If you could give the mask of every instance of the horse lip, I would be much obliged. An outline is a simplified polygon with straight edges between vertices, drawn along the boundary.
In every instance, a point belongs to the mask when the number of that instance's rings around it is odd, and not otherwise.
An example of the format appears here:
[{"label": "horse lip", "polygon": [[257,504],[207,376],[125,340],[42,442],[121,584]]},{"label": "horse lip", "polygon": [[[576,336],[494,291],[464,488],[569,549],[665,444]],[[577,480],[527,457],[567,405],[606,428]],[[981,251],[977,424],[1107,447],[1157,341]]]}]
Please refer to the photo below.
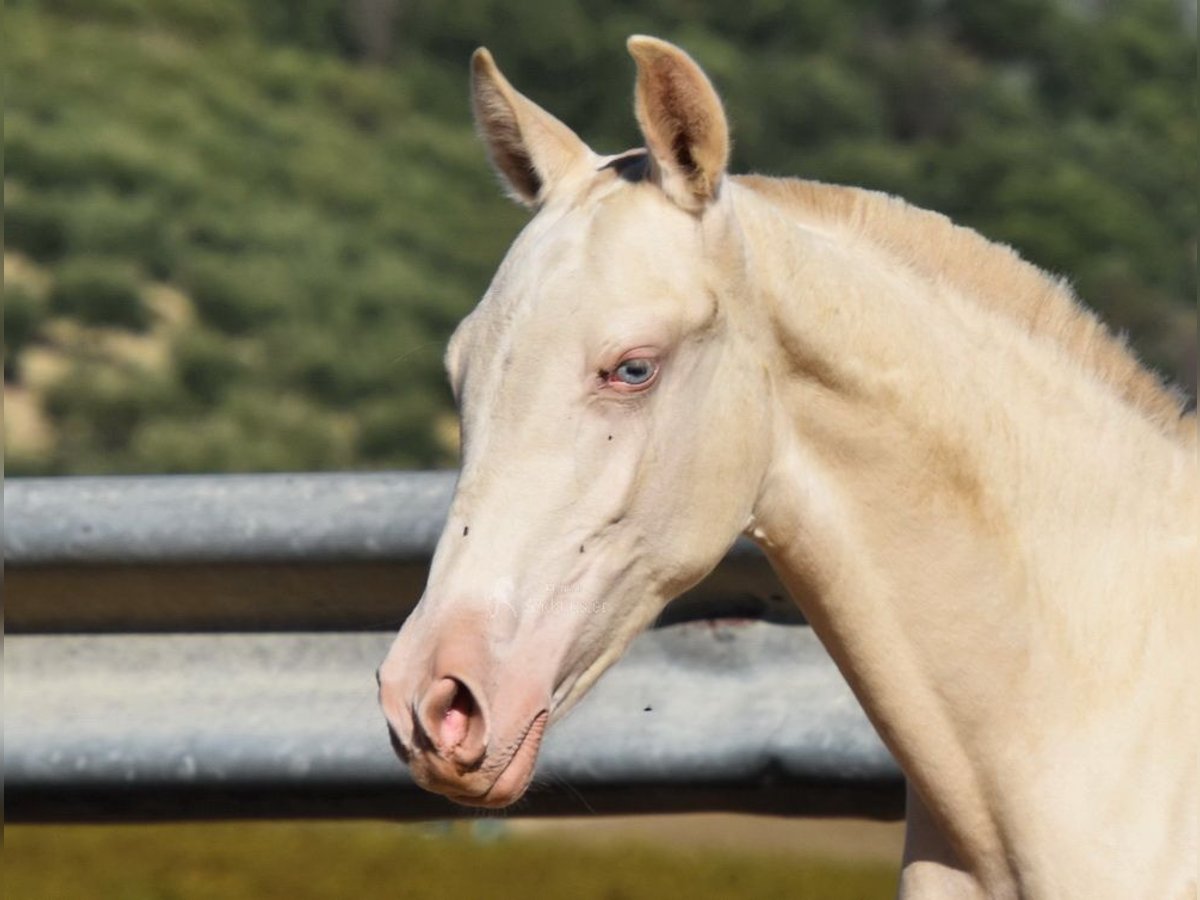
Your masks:
[{"label": "horse lip", "polygon": [[[489,796],[522,753],[531,734],[540,722],[543,726],[542,730],[544,734],[544,725],[549,713],[548,709],[543,708],[528,721],[512,752],[488,785],[480,791],[472,793],[446,793],[447,797],[453,801],[465,805],[496,808],[507,806],[519,797],[519,793],[507,799],[494,799]],[[536,754],[530,766],[530,774],[536,762]],[[525,785],[520,793],[524,793]]]}]

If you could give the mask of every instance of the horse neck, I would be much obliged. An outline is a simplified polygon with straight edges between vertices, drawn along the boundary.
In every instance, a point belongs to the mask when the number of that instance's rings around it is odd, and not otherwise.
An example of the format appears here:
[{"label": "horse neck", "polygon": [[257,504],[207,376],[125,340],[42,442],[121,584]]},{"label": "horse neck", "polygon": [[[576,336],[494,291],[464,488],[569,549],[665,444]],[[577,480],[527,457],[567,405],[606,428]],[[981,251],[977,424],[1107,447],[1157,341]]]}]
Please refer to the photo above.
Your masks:
[{"label": "horse neck", "polygon": [[[1104,673],[1145,661],[1167,637],[1166,628],[1149,635],[1125,614],[1146,587],[1147,566],[1180,571],[1181,559],[1195,551],[1196,458],[1102,385],[1075,366],[1052,343],[1023,334],[1015,323],[892,261],[868,239],[778,207],[735,185],[731,193],[745,237],[750,294],[772,333],[772,401],[778,411],[773,457],[749,532],[761,543],[915,786],[966,858],[1003,858],[1003,835],[987,822],[1006,763],[988,754],[1018,717],[1052,720],[1071,711],[1086,687],[1074,673],[1088,671],[1105,690],[1120,686]],[[1170,557],[1131,565],[1126,551],[1139,531]]]},{"label": "horse neck", "polygon": [[[759,318],[776,417],[774,461],[757,517],[760,529],[772,521],[773,540],[791,542],[814,526],[787,510],[823,501],[837,506],[842,528],[853,528],[858,547],[905,558],[928,546],[940,561],[980,554],[990,569],[1004,563],[1005,577],[1020,576],[998,596],[1007,604],[1017,592],[1034,605],[1029,614],[1100,612],[1109,597],[1136,591],[1144,572],[1121,573],[1119,564],[1099,568],[1088,552],[1114,535],[1122,542],[1136,529],[1160,537],[1167,566],[1196,535],[1197,463],[1195,440],[1170,431],[1073,358],[1069,348],[956,290],[953,285],[897,262],[850,223],[844,227],[776,205],[735,184],[732,193],[745,248],[747,304]],[[922,584],[946,564],[897,565],[890,559],[888,569]],[[972,609],[982,608],[976,591],[960,591]],[[1113,563],[1129,558],[1119,547]]]}]

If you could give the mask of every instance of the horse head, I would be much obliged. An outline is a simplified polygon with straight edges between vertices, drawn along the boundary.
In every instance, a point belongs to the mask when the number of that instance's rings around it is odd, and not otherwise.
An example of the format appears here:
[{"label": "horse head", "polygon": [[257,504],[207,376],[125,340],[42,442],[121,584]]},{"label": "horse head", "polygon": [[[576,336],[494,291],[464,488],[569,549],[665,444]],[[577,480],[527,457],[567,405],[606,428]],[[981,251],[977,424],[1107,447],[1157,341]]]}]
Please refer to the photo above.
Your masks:
[{"label": "horse head", "polygon": [[381,701],[398,750],[421,785],[469,805],[504,806],[519,798],[529,785],[544,728],[572,706],[668,602],[708,574],[749,521],[764,469],[770,429],[764,406],[769,387],[749,304],[738,303],[748,259],[727,195],[728,128],[721,104],[705,74],[682,50],[656,39],[635,36],[628,44],[637,65],[636,112],[646,148],[612,156],[597,155],[568,127],[514,90],[483,48],[472,59],[473,108],[488,153],[509,194],[536,212],[513,244],[479,306],[459,325],[447,349],[447,370],[462,414],[462,471],[421,602],[402,628],[380,670]]}]

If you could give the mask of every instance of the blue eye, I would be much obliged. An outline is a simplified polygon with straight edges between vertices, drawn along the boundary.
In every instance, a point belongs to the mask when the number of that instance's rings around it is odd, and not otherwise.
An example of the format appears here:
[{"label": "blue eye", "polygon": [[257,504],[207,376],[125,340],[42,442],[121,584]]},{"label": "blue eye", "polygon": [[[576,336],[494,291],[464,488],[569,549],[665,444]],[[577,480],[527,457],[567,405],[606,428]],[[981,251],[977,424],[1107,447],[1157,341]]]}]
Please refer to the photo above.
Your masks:
[{"label": "blue eye", "polygon": [[617,366],[612,375],[612,379],[632,386],[638,386],[646,383],[656,374],[657,366],[653,360],[641,358],[636,358],[623,361]]}]

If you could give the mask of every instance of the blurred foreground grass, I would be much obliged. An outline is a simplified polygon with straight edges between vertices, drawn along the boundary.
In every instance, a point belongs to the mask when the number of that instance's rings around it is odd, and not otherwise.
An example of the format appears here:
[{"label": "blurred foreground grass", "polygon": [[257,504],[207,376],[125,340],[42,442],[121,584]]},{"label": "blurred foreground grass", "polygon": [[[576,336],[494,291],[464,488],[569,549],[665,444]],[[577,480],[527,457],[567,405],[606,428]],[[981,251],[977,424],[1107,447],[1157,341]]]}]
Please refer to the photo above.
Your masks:
[{"label": "blurred foreground grass", "polygon": [[11,900],[148,900],[357,898],[488,898],[492,900],[547,898],[626,900],[680,896],[692,898],[820,898],[826,900],[891,897],[896,889],[896,866],[875,862],[853,863],[700,848],[677,849],[630,841],[592,845],[549,837],[504,834],[488,840],[489,830],[464,823],[445,828],[377,823],[221,823],[154,826],[17,826],[4,829],[5,897]]}]

